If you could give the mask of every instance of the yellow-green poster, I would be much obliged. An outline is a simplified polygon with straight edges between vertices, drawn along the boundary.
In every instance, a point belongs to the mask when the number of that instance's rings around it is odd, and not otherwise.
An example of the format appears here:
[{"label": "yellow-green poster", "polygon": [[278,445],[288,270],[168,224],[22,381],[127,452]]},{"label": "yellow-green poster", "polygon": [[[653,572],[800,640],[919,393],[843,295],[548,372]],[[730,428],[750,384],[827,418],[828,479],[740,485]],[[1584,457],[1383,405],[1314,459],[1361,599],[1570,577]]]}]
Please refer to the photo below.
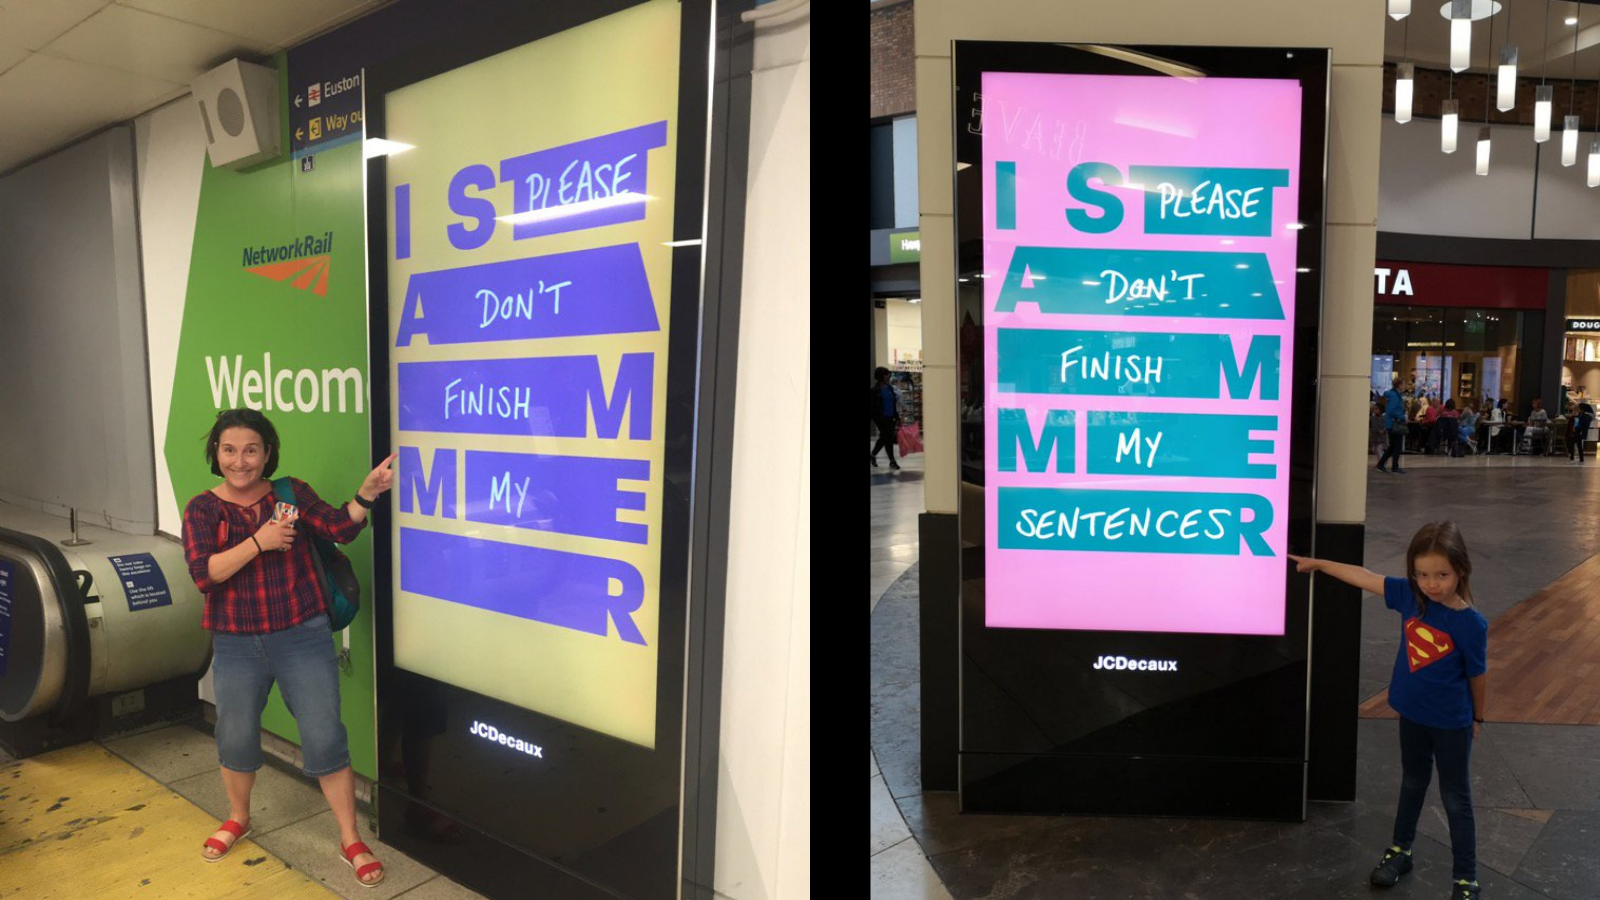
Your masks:
[{"label": "yellow-green poster", "polygon": [[392,522],[395,665],[648,748],[655,747],[668,336],[678,97],[679,5],[663,0],[647,3],[391,92],[385,99],[385,138],[407,146],[387,159],[390,397],[393,447],[400,452]]}]

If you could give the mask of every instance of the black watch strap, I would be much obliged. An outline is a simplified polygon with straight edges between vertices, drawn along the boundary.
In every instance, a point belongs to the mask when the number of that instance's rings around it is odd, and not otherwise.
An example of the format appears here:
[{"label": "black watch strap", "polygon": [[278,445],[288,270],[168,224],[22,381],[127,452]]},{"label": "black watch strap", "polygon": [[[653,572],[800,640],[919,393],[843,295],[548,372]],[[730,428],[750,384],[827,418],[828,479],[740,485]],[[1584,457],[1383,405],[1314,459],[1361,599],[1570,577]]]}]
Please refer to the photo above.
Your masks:
[{"label": "black watch strap", "polygon": [[375,501],[371,500],[368,500],[357,492],[353,498],[356,503],[366,509],[372,509]]}]

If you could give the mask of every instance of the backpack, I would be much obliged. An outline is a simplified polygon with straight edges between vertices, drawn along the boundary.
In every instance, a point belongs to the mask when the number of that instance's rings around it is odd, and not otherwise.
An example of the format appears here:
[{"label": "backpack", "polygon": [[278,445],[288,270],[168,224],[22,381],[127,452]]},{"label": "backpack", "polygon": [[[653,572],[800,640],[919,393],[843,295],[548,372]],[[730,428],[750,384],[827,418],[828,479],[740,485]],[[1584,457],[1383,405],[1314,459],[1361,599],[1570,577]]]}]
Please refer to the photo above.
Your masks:
[{"label": "backpack", "polygon": [[[359,610],[360,585],[349,560],[332,541],[312,535],[314,549],[313,560],[329,597],[329,620],[331,631],[342,631],[352,622]],[[285,477],[273,480],[274,493],[279,501],[298,505],[290,479]]]}]

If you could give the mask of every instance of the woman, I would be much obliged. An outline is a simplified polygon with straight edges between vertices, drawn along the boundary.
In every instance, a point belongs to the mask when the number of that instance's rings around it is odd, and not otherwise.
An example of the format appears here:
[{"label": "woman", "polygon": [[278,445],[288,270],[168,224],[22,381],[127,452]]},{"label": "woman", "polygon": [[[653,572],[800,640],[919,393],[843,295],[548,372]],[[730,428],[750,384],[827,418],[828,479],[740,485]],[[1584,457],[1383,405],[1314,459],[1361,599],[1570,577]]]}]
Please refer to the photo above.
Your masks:
[{"label": "woman", "polygon": [[1506,401],[1502,399],[1492,405],[1489,415],[1488,439],[1484,448],[1484,452],[1489,455],[1493,455],[1495,443],[1507,418],[1505,410]]},{"label": "woman", "polygon": [[305,774],[316,777],[340,827],[341,852],[365,887],[382,882],[384,869],[361,840],[357,829],[354,782],[340,710],[338,665],[327,617],[328,595],[314,565],[311,540],[296,541],[299,531],[347,544],[361,532],[373,502],[393,484],[392,455],[368,474],[352,499],[339,508],[324,502],[306,483],[291,478],[297,508],[280,519],[270,477],[279,464],[280,443],[273,425],[257,410],[239,409],[220,412],[207,440],[205,459],[223,482],[191,499],[184,512],[183,537],[191,575],[206,597],[202,627],[213,632],[217,752],[232,817],[204,843],[203,856],[210,863],[225,857],[235,842],[251,833],[249,806],[255,771],[261,767],[260,717],[275,680],[300,731]]}]

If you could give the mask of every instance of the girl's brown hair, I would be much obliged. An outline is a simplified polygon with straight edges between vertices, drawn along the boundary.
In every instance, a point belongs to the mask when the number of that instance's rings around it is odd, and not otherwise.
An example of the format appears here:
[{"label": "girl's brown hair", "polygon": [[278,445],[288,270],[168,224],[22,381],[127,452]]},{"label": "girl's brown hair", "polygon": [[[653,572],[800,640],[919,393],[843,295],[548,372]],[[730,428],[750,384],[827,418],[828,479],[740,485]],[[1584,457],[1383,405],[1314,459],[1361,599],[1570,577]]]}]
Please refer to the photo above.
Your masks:
[{"label": "girl's brown hair", "polygon": [[1466,545],[1460,531],[1452,522],[1444,521],[1424,525],[1414,536],[1406,553],[1407,577],[1419,605],[1419,617],[1425,614],[1428,600],[1415,581],[1415,561],[1421,555],[1436,555],[1445,558],[1459,578],[1457,592],[1466,603],[1476,606],[1470,587],[1471,564]]}]

